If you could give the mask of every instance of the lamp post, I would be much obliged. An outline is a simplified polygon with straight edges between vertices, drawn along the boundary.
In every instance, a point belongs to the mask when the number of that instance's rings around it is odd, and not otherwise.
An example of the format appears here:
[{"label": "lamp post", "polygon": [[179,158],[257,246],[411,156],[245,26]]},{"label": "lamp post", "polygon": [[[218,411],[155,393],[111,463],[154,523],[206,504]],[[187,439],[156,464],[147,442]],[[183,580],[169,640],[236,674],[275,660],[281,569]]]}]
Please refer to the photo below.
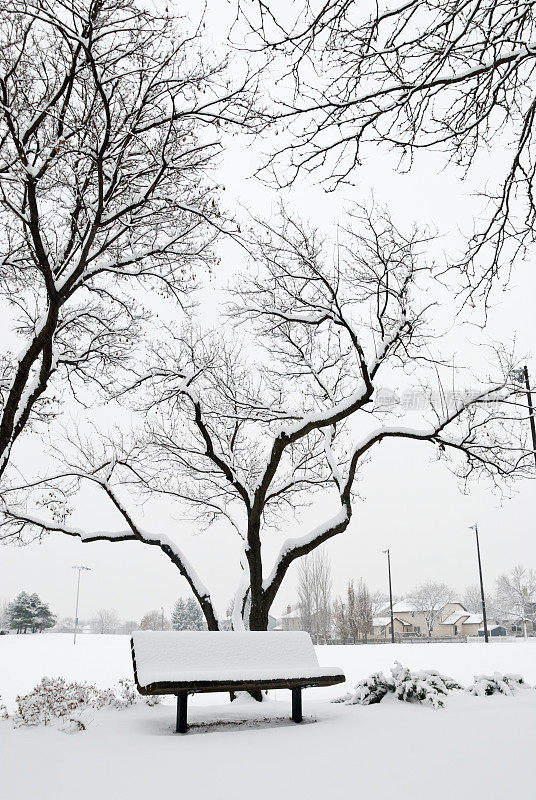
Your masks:
[{"label": "lamp post", "polygon": [[75,618],[74,639],[73,644],[76,644],[76,640],[78,624],[78,615],[79,599],[80,579],[81,571],[84,570],[91,571],[91,568],[82,565],[78,565],[71,568],[78,570],[77,585],[76,599],[75,614]]},{"label": "lamp post", "polygon": [[526,365],[521,369],[517,369],[512,372],[515,380],[520,383],[525,385],[525,387],[529,412],[529,419],[531,430],[533,448],[535,464],[536,464],[536,426],[530,386],[529,375],[527,366]]},{"label": "lamp post", "polygon": [[161,607],[161,629],[163,632],[164,628],[164,607]]},{"label": "lamp post", "polygon": [[391,573],[390,558],[390,549],[387,549],[381,552],[387,554],[388,568],[389,589],[390,605],[391,627],[391,639],[392,643],[395,643],[394,620],[393,610],[392,591]]},{"label": "lamp post", "polygon": [[485,642],[488,643],[489,639],[487,623],[484,588],[483,582],[480,551],[479,544],[478,527],[476,523],[468,527],[475,531],[476,542],[478,562],[481,597]]}]

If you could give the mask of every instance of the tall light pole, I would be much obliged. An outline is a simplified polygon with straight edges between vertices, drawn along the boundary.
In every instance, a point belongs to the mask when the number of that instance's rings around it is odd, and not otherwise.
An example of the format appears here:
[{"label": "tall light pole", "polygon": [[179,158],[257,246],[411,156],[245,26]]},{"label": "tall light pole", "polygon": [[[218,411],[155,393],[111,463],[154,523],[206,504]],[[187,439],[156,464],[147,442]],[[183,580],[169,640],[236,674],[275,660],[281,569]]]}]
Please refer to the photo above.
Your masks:
[{"label": "tall light pole", "polygon": [[80,579],[81,571],[84,570],[90,571],[92,569],[82,565],[78,565],[71,568],[78,570],[77,583],[76,601],[75,612],[75,618],[74,639],[73,643],[76,644],[76,640],[78,624],[78,615],[79,599]]},{"label": "tall light pole", "polygon": [[522,384],[524,383],[525,387],[529,412],[529,419],[531,431],[535,465],[536,463],[536,425],[530,385],[528,369],[526,365],[521,369],[513,370],[513,375],[515,380]]},{"label": "tall light pole", "polygon": [[477,551],[479,573],[481,596],[485,642],[488,643],[489,639],[487,623],[484,588],[483,581],[479,543],[478,528],[476,523],[468,527],[475,531]]},{"label": "tall light pole", "polygon": [[391,575],[390,556],[390,551],[391,550],[387,549],[381,552],[387,554],[388,566],[389,591],[390,603],[391,629],[391,639],[392,643],[395,643],[394,620],[393,610],[392,589]]}]

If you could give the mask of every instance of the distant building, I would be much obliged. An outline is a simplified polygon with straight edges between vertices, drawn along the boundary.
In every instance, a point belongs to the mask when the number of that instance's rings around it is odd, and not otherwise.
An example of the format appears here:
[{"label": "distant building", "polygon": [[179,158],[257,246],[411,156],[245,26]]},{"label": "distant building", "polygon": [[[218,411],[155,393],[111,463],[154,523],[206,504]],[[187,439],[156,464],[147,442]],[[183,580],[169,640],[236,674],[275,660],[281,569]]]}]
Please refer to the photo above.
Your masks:
[{"label": "distant building", "polygon": [[[507,635],[507,631],[506,627],[500,624],[495,623],[491,623],[487,625],[489,636],[494,637],[505,636]],[[479,627],[477,636],[484,637],[485,633],[484,627]]]},{"label": "distant building", "polygon": [[439,626],[445,632],[440,635],[449,636],[473,636],[478,635],[478,631],[483,623],[483,617],[482,613],[478,614],[472,614],[466,611],[455,611],[440,623]]},{"label": "distant building", "polygon": [[[438,615],[432,627],[431,636],[435,637],[476,635],[478,629],[482,623],[482,616],[470,614],[459,601],[452,601],[438,605],[434,610]],[[397,638],[406,637],[428,637],[428,626],[426,618],[422,610],[417,609],[409,600],[403,600],[393,604],[393,614],[398,622],[395,621],[395,634]],[[388,631],[390,637],[390,610],[388,606],[381,614],[378,619],[387,619]],[[372,632],[373,638],[387,638],[383,632],[376,633],[376,625]]]},{"label": "distant building", "polygon": [[304,629],[301,607],[299,603],[296,603],[292,605],[287,605],[285,613],[281,615],[277,629],[285,631],[299,631]]},{"label": "distant building", "polygon": [[[369,637],[376,640],[383,639],[387,640],[391,638],[391,620],[390,615],[373,618],[373,626]],[[412,625],[402,619],[398,616],[394,616],[394,627],[395,635],[398,639],[405,634],[411,634]]]}]

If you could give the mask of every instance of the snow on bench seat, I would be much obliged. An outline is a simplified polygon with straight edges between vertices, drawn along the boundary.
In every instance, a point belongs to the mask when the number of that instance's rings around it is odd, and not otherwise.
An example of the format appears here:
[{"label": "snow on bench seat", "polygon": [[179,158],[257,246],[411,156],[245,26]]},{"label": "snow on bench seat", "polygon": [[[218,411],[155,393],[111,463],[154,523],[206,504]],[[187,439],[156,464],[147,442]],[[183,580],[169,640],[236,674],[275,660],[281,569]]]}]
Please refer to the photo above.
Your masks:
[{"label": "snow on bench seat", "polygon": [[191,691],[213,691],[221,685],[242,684],[272,684],[276,682],[283,686],[315,684],[326,685],[345,681],[344,672],[338,667],[320,667],[309,634],[300,632],[163,632],[139,631],[132,634],[132,649],[137,685],[142,693],[154,691],[173,693],[173,686],[191,685]]},{"label": "snow on bench seat", "polygon": [[292,692],[292,720],[302,722],[301,688],[312,686],[323,686],[345,682],[344,672],[338,667],[328,668],[320,667],[309,634],[300,632],[139,632],[133,632],[131,643],[134,674],[138,690],[142,694],[177,694],[177,713],[176,732],[185,734],[188,730],[187,717],[188,695],[192,693],[247,690],[257,692],[262,689],[289,688]]}]

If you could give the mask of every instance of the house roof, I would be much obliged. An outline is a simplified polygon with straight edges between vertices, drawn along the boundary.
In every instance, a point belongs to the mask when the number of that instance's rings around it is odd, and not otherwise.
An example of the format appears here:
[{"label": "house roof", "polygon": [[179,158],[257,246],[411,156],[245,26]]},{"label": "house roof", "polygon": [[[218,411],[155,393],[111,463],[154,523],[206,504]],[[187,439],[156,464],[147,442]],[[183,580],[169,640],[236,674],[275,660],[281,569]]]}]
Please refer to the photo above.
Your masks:
[{"label": "house roof", "polygon": [[[406,599],[399,601],[393,605],[393,613],[409,613],[422,611],[422,609],[417,608],[410,600]],[[433,610],[438,611],[440,610],[450,603],[460,605],[463,610],[464,606],[457,600],[452,599],[448,601],[436,604]]]},{"label": "house roof", "polygon": [[457,623],[460,619],[464,618],[464,624],[471,615],[467,612],[462,612],[456,611],[451,614],[444,620],[439,624],[444,625],[452,625]]},{"label": "house roof", "polygon": [[469,617],[461,624],[477,624],[481,625],[483,621],[483,617],[481,613],[477,613],[475,614],[470,614]]},{"label": "house roof", "polygon": [[297,618],[301,618],[302,614],[301,615],[301,611],[299,608],[292,610],[288,613],[281,615],[280,619]]},{"label": "house roof", "polygon": [[[373,618],[373,627],[383,627],[387,626],[391,624],[391,620],[390,616],[380,617]],[[409,625],[410,623],[395,616],[394,619],[399,621],[402,625]]]}]

